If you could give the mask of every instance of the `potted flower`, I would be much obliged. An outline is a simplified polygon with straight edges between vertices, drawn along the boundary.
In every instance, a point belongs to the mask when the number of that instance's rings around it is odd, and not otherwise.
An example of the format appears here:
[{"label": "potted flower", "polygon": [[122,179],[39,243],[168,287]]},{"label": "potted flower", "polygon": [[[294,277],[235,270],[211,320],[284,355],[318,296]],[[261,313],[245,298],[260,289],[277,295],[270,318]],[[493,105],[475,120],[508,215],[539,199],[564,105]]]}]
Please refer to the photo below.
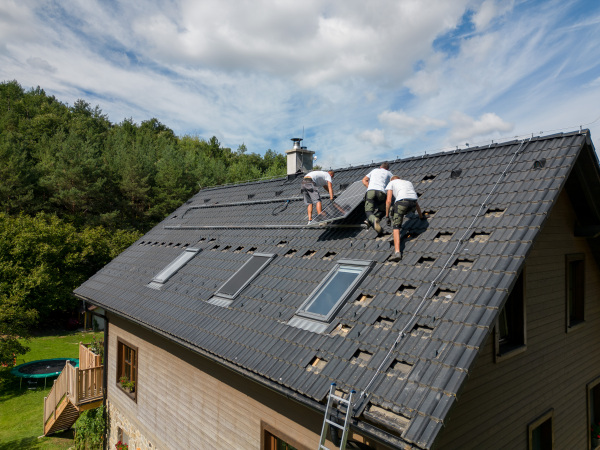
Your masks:
[{"label": "potted flower", "polygon": [[596,447],[600,446],[600,422],[591,425],[591,432],[592,448],[596,448]]},{"label": "potted flower", "polygon": [[133,381],[129,381],[126,385],[125,387],[128,392],[130,393],[134,392],[135,388],[135,382]]},{"label": "potted flower", "polygon": [[127,392],[133,392],[135,387],[135,383],[134,381],[130,381],[128,377],[126,376],[121,376],[119,379],[120,384],[123,389]]},{"label": "potted flower", "polygon": [[123,443],[120,441],[119,440],[115,446],[117,450],[128,450],[128,444]]}]

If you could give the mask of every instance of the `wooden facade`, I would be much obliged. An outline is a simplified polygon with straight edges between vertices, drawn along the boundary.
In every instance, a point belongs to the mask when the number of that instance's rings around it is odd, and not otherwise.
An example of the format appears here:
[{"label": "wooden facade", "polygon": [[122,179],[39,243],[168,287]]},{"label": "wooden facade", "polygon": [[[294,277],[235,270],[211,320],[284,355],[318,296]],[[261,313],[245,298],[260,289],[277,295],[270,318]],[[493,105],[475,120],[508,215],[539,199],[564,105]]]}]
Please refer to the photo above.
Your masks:
[{"label": "wooden facade", "polygon": [[[575,213],[564,191],[526,260],[524,282],[526,346],[518,351],[497,358],[494,331],[490,334],[434,448],[499,448],[528,449],[531,424],[551,416],[554,448],[590,448],[588,405],[588,386],[600,377],[600,364],[595,356],[600,350],[600,271],[585,238],[574,238]],[[284,397],[208,359],[117,316],[110,315],[108,371],[108,408],[110,419],[109,449],[125,435],[132,448],[161,448],[260,449],[271,448],[278,438],[298,449],[316,449],[323,415]],[[568,329],[566,323],[565,264],[570,254],[583,254],[585,262],[585,321]],[[119,339],[137,348],[138,377],[137,398],[122,392],[117,383],[117,350]],[[373,448],[386,448],[369,441]]]},{"label": "wooden facade", "polygon": [[[109,318],[108,337],[109,341],[107,405],[110,423],[109,448],[113,448],[117,441],[125,434],[131,448],[152,448],[261,449],[273,442],[273,435],[299,450],[317,448],[321,429],[323,415],[266,388],[210,360],[112,314]],[[138,348],[138,371],[137,398],[133,398],[121,389],[116,382],[117,359],[116,350],[120,339]],[[362,437],[354,435],[354,439],[364,441]],[[382,449],[387,447],[373,445],[373,448]]]},{"label": "wooden facade", "polygon": [[[552,411],[554,449],[590,448],[590,420],[588,416],[588,385],[600,376],[600,270],[585,238],[574,238],[575,212],[564,190],[525,262],[524,294],[526,313],[526,346],[523,351],[497,359],[495,355],[494,333],[489,336],[458,399],[434,448],[489,448],[528,449],[528,425]],[[585,317],[582,323],[570,328],[566,327],[565,261],[570,254],[583,254],[585,262]]]}]

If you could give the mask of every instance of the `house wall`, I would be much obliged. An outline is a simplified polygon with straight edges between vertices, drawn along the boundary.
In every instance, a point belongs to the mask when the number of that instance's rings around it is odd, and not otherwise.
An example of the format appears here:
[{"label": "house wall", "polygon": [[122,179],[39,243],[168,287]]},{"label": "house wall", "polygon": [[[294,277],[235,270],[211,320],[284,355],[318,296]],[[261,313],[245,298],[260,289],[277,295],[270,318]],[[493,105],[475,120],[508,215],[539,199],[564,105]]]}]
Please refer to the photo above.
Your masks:
[{"label": "house wall", "polygon": [[[494,333],[490,334],[458,400],[436,442],[435,448],[484,448],[488,449],[499,448],[528,449],[528,424],[553,408],[554,414],[554,449],[574,448],[583,449],[588,448],[587,384],[600,376],[600,274],[598,266],[584,238],[574,238],[575,213],[564,190],[526,261],[525,277],[526,327],[526,352],[494,362]],[[585,253],[585,324],[566,332],[565,276],[565,254]]]},{"label": "house wall", "polygon": [[[323,419],[323,415],[280,395],[211,361],[136,325],[111,315],[108,330],[109,345],[107,406],[110,427],[107,448],[113,448],[117,441],[117,428],[121,427],[129,437],[129,448],[151,449],[263,449],[261,440],[263,427],[298,449],[313,449],[317,447]],[[117,337],[138,348],[138,368],[137,403],[117,387],[116,375]],[[328,442],[329,449],[334,445]]]}]

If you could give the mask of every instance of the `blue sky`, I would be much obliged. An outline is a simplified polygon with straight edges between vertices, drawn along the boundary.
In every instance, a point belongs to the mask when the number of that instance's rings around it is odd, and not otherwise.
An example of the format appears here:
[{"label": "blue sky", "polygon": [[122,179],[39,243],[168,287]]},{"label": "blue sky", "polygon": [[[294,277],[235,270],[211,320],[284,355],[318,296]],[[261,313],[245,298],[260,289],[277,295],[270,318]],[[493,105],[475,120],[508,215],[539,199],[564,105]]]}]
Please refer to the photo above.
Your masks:
[{"label": "blue sky", "polygon": [[235,149],[243,142],[251,152],[262,153],[269,148],[281,152],[292,147],[289,138],[305,136],[305,145],[316,152],[319,165],[337,167],[433,152],[534,135],[588,128],[600,146],[600,2],[593,0],[530,1],[508,0],[382,0],[367,2],[360,0],[252,0],[183,0],[134,2],[81,0],[47,1],[3,0],[0,4],[0,80],[17,80],[24,88],[38,87],[72,105],[79,97],[100,108],[114,124],[131,117],[136,123],[155,117],[180,135],[216,136],[224,145]]}]

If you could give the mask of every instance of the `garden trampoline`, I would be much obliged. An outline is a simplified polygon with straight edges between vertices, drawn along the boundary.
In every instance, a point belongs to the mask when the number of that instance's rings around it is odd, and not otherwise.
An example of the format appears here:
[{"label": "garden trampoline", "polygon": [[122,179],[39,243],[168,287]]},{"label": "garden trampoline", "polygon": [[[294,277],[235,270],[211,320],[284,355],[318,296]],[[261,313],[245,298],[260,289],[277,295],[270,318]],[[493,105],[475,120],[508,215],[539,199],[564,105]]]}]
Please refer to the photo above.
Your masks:
[{"label": "garden trampoline", "polygon": [[75,367],[79,367],[79,359],[75,358],[53,358],[51,359],[37,360],[18,365],[11,369],[12,374],[22,379],[24,378],[30,381],[42,378],[44,379],[44,384],[46,387],[46,379],[58,376],[64,368],[66,363],[68,362]]}]

